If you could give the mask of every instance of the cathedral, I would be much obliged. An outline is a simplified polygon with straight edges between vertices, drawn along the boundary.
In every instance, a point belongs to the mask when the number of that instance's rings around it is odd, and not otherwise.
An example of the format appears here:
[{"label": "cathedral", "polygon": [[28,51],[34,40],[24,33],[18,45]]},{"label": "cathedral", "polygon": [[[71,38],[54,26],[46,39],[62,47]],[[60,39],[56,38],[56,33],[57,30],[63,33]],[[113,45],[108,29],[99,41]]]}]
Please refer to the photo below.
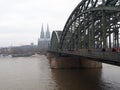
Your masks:
[{"label": "cathedral", "polygon": [[47,24],[47,29],[45,33],[44,29],[42,24],[41,30],[40,37],[38,40],[38,48],[41,50],[47,50],[49,42],[50,42],[50,35],[49,26]]}]

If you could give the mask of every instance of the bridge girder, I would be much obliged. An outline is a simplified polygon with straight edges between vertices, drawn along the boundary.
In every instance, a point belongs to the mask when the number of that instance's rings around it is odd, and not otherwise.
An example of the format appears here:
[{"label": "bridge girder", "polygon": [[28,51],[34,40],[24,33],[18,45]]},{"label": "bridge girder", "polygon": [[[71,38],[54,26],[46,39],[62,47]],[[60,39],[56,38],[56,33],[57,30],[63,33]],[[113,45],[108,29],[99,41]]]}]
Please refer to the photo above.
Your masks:
[{"label": "bridge girder", "polygon": [[49,49],[55,51],[57,51],[59,47],[57,46],[59,46],[60,38],[62,31],[53,31],[52,33],[51,42],[50,40],[50,45]]},{"label": "bridge girder", "polygon": [[57,43],[57,48],[66,50],[76,50],[84,48],[94,49],[95,48],[111,48],[113,47],[118,48],[119,46],[119,40],[120,22],[120,1],[118,0],[82,0],[74,10],[68,19],[65,25],[62,33],[61,36],[59,43],[59,46]]}]

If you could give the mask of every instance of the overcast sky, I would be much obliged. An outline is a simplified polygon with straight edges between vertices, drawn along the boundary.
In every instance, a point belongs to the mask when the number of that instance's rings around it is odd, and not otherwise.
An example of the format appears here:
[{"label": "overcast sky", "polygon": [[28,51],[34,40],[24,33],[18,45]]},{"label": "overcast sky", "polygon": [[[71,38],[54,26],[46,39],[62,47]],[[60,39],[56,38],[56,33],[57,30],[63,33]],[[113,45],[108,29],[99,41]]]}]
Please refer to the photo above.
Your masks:
[{"label": "overcast sky", "polygon": [[40,35],[41,28],[42,22],[45,30],[46,30],[47,23],[49,24],[49,28],[51,32],[54,30],[62,30],[66,22],[66,21],[73,10],[79,3],[82,0],[0,0],[0,47],[10,46],[23,45],[29,44],[32,42],[36,44],[37,44],[37,41]]}]

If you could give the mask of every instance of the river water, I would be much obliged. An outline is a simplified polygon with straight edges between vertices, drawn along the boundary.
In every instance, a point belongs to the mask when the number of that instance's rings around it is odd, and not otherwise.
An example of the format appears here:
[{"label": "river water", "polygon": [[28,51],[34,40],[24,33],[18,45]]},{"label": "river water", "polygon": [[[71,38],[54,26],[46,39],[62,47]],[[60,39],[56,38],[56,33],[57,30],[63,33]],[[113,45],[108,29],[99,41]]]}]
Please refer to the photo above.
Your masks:
[{"label": "river water", "polygon": [[49,62],[44,55],[34,55],[36,56],[26,57],[19,57],[15,58],[9,57],[0,57],[0,90],[120,90],[120,67],[111,65],[103,64],[103,69],[88,69],[70,70],[51,70],[49,64]]}]

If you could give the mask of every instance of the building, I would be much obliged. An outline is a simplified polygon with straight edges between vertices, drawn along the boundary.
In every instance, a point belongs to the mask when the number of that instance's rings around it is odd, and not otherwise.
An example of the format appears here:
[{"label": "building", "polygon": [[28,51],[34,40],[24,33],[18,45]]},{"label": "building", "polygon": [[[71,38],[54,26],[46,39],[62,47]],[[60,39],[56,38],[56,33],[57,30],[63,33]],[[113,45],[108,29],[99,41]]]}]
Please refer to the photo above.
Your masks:
[{"label": "building", "polygon": [[41,50],[42,52],[42,50],[46,51],[48,47],[48,45],[50,41],[50,35],[49,26],[47,24],[47,29],[45,33],[44,29],[42,24],[41,30],[40,37],[38,40],[38,46],[39,50]]}]

